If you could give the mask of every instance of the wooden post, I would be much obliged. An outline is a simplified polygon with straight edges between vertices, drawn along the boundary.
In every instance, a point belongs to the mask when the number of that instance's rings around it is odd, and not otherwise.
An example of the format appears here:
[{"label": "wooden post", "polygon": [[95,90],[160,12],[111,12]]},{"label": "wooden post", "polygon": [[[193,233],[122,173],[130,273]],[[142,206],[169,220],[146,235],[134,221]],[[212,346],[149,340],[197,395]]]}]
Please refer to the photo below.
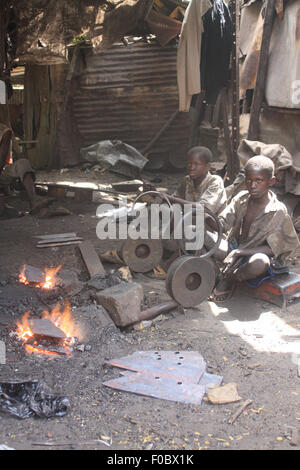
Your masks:
[{"label": "wooden post", "polygon": [[25,69],[24,86],[24,141],[37,140],[40,142],[26,145],[27,155],[32,165],[36,169],[51,169],[58,166],[56,148],[57,124],[57,120],[63,97],[63,85],[67,72],[66,64],[48,65],[27,64]]},{"label": "wooden post", "polygon": [[58,164],[60,168],[70,165],[74,165],[75,162],[79,163],[80,160],[79,155],[82,142],[82,138],[78,129],[76,120],[74,116],[73,107],[73,102],[72,97],[75,92],[78,85],[76,77],[79,77],[80,73],[81,62],[82,46],[78,45],[74,47],[74,48],[72,57],[65,83],[64,92],[64,98],[63,105],[58,118],[57,129],[57,138]]},{"label": "wooden post", "polygon": [[200,92],[200,93],[197,98],[195,106],[195,110],[194,115],[192,119],[191,129],[191,133],[189,141],[189,148],[190,148],[198,144],[199,127],[201,118],[202,117],[204,104],[203,102],[205,94],[204,92]]},{"label": "wooden post", "polygon": [[5,35],[6,37],[5,25],[6,1],[4,0],[0,0],[0,52],[0,77],[1,79],[5,66]]},{"label": "wooden post", "polygon": [[143,155],[147,153],[153,146],[160,137],[167,129],[173,122],[176,118],[179,113],[179,111],[180,110],[176,109],[168,120],[159,131],[151,140],[141,152]]},{"label": "wooden post", "polygon": [[222,121],[224,136],[226,152],[227,162],[227,174],[230,184],[234,178],[234,173],[232,145],[232,141],[230,137],[230,132],[228,120],[228,108],[227,91],[224,87],[220,92],[220,102]]},{"label": "wooden post", "polygon": [[248,133],[248,140],[259,140],[259,120],[262,103],[264,98],[266,78],[267,74],[269,53],[269,48],[275,13],[275,0],[267,0],[266,6],[260,54],[256,81],[251,109]]},{"label": "wooden post", "polygon": [[231,115],[232,121],[232,133],[231,137],[232,141],[232,159],[230,171],[227,169],[229,181],[232,182],[238,173],[240,168],[240,163],[238,155],[238,149],[240,141],[240,113],[239,96],[240,92],[239,87],[239,65],[240,43],[239,37],[240,21],[240,0],[234,0],[232,4],[233,39],[232,60],[232,111]]}]

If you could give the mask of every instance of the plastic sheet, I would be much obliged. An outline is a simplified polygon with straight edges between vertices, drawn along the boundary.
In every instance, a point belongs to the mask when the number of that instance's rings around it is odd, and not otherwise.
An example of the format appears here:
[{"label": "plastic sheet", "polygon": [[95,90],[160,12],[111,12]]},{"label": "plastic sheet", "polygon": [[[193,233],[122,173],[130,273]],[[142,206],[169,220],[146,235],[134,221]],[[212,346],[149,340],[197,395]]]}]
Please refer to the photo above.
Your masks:
[{"label": "plastic sheet", "polygon": [[0,411],[8,413],[23,419],[35,416],[43,418],[47,418],[63,416],[67,413],[70,407],[70,403],[67,397],[53,395],[46,384],[33,379],[32,381],[20,382],[12,382],[0,383]]},{"label": "plastic sheet", "polygon": [[104,167],[109,169],[117,173],[124,174],[127,176],[138,175],[148,161],[144,156],[133,147],[120,141],[115,141],[105,140],[81,149],[80,152],[81,158],[84,162],[88,162],[94,164],[100,164]]}]

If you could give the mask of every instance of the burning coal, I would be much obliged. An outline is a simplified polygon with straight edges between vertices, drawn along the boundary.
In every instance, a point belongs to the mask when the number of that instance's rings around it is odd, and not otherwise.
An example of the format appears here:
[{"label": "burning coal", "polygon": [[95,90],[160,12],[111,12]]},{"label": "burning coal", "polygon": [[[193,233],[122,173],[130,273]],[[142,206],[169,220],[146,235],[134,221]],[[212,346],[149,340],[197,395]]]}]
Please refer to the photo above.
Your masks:
[{"label": "burning coal", "polygon": [[47,354],[71,354],[73,346],[76,342],[79,336],[79,332],[74,323],[71,313],[71,307],[68,301],[63,308],[59,304],[50,312],[44,311],[41,319],[36,319],[30,318],[31,311],[25,313],[21,321],[17,323],[17,335],[18,339],[24,342],[26,350],[30,353]]}]

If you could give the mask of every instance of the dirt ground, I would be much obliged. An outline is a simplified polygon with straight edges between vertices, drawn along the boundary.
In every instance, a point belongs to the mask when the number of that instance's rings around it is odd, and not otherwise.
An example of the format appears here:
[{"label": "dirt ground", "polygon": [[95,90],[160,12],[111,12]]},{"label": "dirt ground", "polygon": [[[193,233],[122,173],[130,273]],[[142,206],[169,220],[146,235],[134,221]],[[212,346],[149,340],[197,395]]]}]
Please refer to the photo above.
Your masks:
[{"label": "dirt ground", "polygon": [[[0,242],[0,339],[6,343],[6,365],[0,365],[0,382],[41,379],[57,394],[67,396],[72,407],[64,417],[20,419],[9,414],[0,413],[0,443],[15,449],[54,450],[66,449],[127,450],[247,450],[299,450],[298,446],[293,446],[292,431],[300,428],[300,379],[297,374],[297,362],[300,355],[300,327],[299,304],[292,304],[286,309],[237,293],[223,306],[206,301],[197,308],[168,312],[145,328],[120,330],[113,325],[104,325],[100,310],[93,301],[93,289],[86,284],[90,278],[76,245],[38,249],[36,235],[74,231],[85,240],[91,240],[100,255],[108,247],[96,237],[96,203],[75,201],[71,197],[59,202],[71,211],[73,215],[41,219],[28,215],[22,218],[1,221]],[[205,400],[199,406],[164,400],[114,390],[104,386],[103,381],[120,376],[119,371],[107,365],[106,361],[140,351],[197,351],[204,357],[208,372],[223,376],[223,384],[236,382],[241,401],[216,406]],[[13,335],[17,322],[28,309],[39,317],[43,309],[65,301],[67,296],[71,302],[73,319],[82,332],[81,344],[90,346],[84,350],[75,349],[70,356],[48,356],[27,354],[23,346]],[[19,284],[17,280],[20,267],[26,263],[41,268],[62,264],[63,268],[77,274],[80,288],[65,295],[44,296],[36,289]],[[144,305],[153,305],[168,299],[164,280],[154,279],[145,274],[138,274],[133,278],[144,287]],[[113,174],[86,173],[76,169],[49,173],[52,179],[96,181],[108,183],[127,179]],[[157,180],[157,186],[176,188],[181,174],[168,174],[158,175],[151,173],[146,177]],[[253,401],[232,425],[227,422],[247,398]],[[11,196],[10,204],[21,209],[27,208],[27,202]],[[117,268],[114,264],[104,264],[108,274]],[[299,263],[293,266],[294,272],[300,272]],[[46,174],[38,173],[39,180]]]}]

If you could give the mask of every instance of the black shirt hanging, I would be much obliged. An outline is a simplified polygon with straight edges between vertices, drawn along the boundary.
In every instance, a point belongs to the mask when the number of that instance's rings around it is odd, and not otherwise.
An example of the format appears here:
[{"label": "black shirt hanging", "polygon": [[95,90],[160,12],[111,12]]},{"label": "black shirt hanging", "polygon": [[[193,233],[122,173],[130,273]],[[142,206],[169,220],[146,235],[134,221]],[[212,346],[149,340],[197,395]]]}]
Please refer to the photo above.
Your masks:
[{"label": "black shirt hanging", "polygon": [[202,37],[200,73],[201,71],[201,89],[205,91],[205,97],[208,104],[215,104],[219,92],[221,88],[226,87],[229,79],[230,61],[233,39],[233,33],[231,16],[227,4],[222,0],[214,0],[213,5],[206,13],[203,17],[203,21],[204,31]]}]

